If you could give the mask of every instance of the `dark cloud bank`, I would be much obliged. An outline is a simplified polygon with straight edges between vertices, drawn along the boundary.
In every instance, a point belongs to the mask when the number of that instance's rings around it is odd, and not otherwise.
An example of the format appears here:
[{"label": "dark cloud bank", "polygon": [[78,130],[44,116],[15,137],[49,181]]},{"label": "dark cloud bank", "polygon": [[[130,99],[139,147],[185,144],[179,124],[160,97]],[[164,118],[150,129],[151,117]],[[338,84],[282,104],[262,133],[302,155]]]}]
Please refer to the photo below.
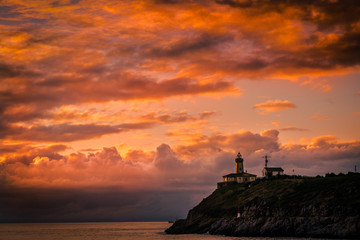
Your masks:
[{"label": "dark cloud bank", "polygon": [[185,217],[185,213],[193,206],[198,203],[199,197],[195,200],[194,196],[206,196],[210,192],[204,191],[149,191],[145,190],[139,191],[126,191],[114,188],[95,188],[73,189],[69,188],[55,189],[31,188],[7,188],[1,187],[0,191],[0,222],[26,222],[91,221],[165,221]]}]

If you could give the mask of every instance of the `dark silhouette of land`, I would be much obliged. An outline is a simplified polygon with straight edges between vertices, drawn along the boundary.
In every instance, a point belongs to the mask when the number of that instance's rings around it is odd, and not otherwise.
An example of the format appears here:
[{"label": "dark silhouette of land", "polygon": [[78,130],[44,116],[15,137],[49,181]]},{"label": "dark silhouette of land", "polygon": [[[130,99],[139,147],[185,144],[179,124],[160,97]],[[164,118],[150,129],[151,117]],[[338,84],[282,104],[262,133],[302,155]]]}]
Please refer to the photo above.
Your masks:
[{"label": "dark silhouette of land", "polygon": [[[267,179],[258,179],[252,183],[232,184],[217,189],[189,212],[186,219],[176,221],[166,232],[170,234],[201,233],[206,233],[233,236],[272,236],[316,237],[337,238],[347,238],[360,239],[360,173],[348,173],[347,175],[341,174],[328,174],[324,177],[278,176]],[[239,211],[241,217],[237,217]]]}]

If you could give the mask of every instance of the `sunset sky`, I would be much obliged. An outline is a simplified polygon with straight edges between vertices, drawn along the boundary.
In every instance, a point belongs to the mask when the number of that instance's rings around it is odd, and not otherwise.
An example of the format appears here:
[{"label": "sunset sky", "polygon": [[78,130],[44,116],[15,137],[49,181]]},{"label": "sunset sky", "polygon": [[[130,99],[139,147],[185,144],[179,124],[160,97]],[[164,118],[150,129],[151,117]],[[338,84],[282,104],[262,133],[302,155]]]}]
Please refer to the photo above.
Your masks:
[{"label": "sunset sky", "polygon": [[0,222],[13,221],[166,220],[185,217],[188,210],[213,191],[223,175],[234,172],[236,153],[240,151],[245,159],[244,165],[248,172],[261,176],[265,154],[271,155],[269,165],[282,167],[286,174],[297,174],[311,176],[353,171],[356,165],[360,169],[360,1],[354,0],[293,1],[219,0],[150,0],[146,1],[126,0],[0,0]]}]

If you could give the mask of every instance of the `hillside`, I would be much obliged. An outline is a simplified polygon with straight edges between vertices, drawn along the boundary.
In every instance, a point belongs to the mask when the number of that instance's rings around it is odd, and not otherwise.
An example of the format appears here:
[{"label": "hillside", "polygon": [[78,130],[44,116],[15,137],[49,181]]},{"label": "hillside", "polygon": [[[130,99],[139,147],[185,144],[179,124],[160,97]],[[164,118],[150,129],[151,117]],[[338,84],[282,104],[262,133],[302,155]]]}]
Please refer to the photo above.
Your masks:
[{"label": "hillside", "polygon": [[[258,180],[249,184],[237,184],[226,186],[216,190],[198,205],[190,210],[186,219],[177,221],[165,232],[171,234],[198,233],[205,233],[235,236],[285,236],[308,237],[349,238],[360,239],[360,174],[351,174],[314,178],[277,178],[266,180]],[[241,214],[241,218],[236,218],[238,210]]]}]

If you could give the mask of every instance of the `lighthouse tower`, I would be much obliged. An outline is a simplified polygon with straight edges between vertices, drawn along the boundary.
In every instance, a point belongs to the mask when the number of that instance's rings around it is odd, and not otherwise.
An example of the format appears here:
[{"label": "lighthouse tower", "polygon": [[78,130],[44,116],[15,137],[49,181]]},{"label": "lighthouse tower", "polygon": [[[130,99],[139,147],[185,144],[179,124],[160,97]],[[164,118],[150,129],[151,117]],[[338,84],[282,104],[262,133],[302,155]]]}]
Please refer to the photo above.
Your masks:
[{"label": "lighthouse tower", "polygon": [[236,165],[235,169],[235,173],[231,173],[223,176],[223,182],[218,183],[218,188],[225,186],[229,184],[240,183],[252,182],[255,181],[256,177],[256,175],[248,173],[246,172],[248,171],[244,171],[244,160],[239,152],[235,160]]},{"label": "lighthouse tower", "polygon": [[235,159],[236,165],[235,171],[237,175],[239,173],[244,173],[243,160],[244,162],[244,160],[241,155],[240,152],[237,154],[237,158]]}]

